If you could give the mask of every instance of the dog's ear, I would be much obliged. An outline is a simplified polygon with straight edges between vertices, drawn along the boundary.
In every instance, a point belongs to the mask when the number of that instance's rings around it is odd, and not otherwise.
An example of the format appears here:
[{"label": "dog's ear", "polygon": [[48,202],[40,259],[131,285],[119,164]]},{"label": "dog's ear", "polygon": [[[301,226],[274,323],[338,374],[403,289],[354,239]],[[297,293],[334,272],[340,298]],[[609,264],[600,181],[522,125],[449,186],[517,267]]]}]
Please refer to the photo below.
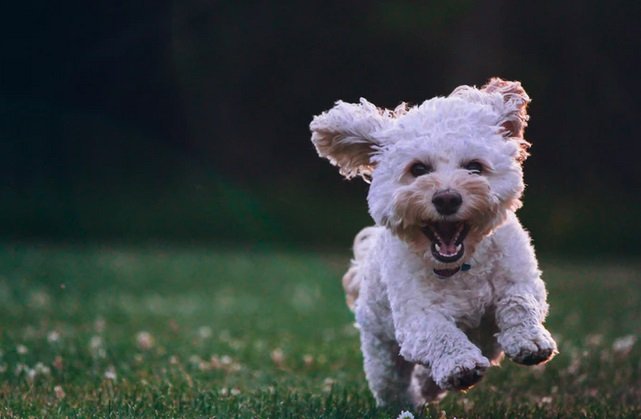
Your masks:
[{"label": "dog's ear", "polygon": [[504,121],[502,125],[505,129],[509,137],[523,138],[524,130],[527,125],[529,117],[527,113],[527,106],[531,100],[519,81],[506,81],[499,78],[493,78],[480,90],[490,93],[500,93],[503,97],[504,106],[503,113]]},{"label": "dog's ear", "polygon": [[524,138],[524,131],[529,119],[527,112],[527,106],[531,100],[519,81],[506,81],[499,78],[492,78],[480,90],[489,93],[499,93],[503,99],[500,111],[501,117],[499,123],[504,129],[504,136],[509,139],[517,141],[520,147],[520,152],[518,158],[521,162],[527,158],[530,145]]},{"label": "dog's ear", "polygon": [[527,106],[530,101],[529,97],[521,85],[519,81],[506,81],[499,78],[491,78],[487,84],[480,89],[468,86],[460,86],[454,90],[450,96],[455,96],[470,102],[488,105],[492,107],[498,115],[498,119],[495,123],[503,129],[501,133],[506,139],[514,141],[518,144],[519,148],[517,159],[521,162],[526,159],[528,155],[527,151],[530,145],[524,138],[524,132],[529,117],[527,113]]},{"label": "dog's ear", "polygon": [[375,105],[362,98],[358,104],[354,104],[338,101],[332,109],[315,117],[309,126],[312,133],[312,141],[319,155],[326,158],[334,165],[338,166],[342,175],[349,179],[359,175],[367,180],[375,167],[371,156],[382,146],[381,141],[374,136],[376,132],[387,126],[392,120],[394,115],[392,111],[378,109]]}]

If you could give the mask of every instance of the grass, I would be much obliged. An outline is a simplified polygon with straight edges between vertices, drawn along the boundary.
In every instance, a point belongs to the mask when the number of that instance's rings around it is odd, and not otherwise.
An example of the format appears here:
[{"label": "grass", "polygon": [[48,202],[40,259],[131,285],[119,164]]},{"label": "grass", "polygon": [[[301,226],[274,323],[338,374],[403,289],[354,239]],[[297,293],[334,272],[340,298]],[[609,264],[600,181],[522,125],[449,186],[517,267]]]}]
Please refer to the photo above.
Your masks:
[{"label": "grass", "polygon": [[[249,417],[396,418],[402,407],[377,409],[368,391],[362,371],[357,332],[352,325],[353,317],[345,306],[339,279],[350,255],[275,250],[225,249],[202,246],[65,246],[4,243],[0,249],[0,417],[54,416]],[[492,368],[484,382],[466,394],[450,394],[440,404],[414,414],[422,417],[641,417],[641,344],[634,344],[641,331],[641,263],[628,261],[566,261],[542,260],[550,293],[551,313],[547,324],[559,341],[561,354],[545,367],[524,368],[504,360],[502,368]]]}]

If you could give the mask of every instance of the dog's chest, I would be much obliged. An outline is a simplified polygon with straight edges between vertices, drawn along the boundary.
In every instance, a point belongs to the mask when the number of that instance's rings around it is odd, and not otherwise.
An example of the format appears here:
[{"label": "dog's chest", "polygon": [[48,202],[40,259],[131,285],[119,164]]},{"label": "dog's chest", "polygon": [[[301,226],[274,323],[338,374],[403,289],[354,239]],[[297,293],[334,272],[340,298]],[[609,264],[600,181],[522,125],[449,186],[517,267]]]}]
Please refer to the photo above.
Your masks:
[{"label": "dog's chest", "polygon": [[456,275],[452,278],[431,280],[428,286],[430,290],[428,303],[431,309],[436,309],[440,312],[446,314],[455,320],[457,324],[469,328],[474,328],[478,327],[484,314],[494,306],[494,290],[489,276],[464,272]]}]

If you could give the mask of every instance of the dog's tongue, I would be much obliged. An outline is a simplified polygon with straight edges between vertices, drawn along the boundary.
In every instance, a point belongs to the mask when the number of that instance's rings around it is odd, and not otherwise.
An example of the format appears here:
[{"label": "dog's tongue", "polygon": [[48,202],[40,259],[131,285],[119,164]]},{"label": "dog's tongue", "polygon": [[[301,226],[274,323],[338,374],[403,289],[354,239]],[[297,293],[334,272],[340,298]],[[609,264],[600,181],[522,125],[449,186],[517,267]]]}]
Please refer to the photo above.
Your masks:
[{"label": "dog's tongue", "polygon": [[447,255],[452,255],[457,253],[457,245],[453,242],[449,242],[451,243],[442,243],[438,246],[440,247],[439,253]]}]

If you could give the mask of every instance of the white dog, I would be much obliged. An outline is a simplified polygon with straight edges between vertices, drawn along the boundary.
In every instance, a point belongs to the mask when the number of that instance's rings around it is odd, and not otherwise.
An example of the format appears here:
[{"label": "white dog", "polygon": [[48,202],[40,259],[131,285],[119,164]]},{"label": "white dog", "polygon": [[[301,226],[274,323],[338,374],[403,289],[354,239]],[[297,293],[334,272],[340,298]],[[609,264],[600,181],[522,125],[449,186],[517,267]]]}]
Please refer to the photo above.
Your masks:
[{"label": "white dog", "polygon": [[314,118],[311,124],[312,140],[320,156],[328,158],[347,179],[359,175],[371,182],[368,197],[369,211],[377,225],[360,231],[355,240],[352,266],[343,279],[349,305],[354,309],[360,332],[365,372],[370,387],[379,405],[413,402],[416,406],[440,398],[447,389],[464,390],[478,382],[492,363],[497,363],[503,353],[519,364],[532,365],[547,361],[557,353],[556,343],[542,324],[547,314],[546,291],[530,239],[515,215],[524,189],[522,167],[529,145],[522,136],[528,119],[526,108],[530,99],[519,83],[493,78],[482,89],[462,85],[447,97],[436,97],[410,109],[403,104],[394,110],[380,109],[362,98],[359,104],[339,102],[330,110]]}]

